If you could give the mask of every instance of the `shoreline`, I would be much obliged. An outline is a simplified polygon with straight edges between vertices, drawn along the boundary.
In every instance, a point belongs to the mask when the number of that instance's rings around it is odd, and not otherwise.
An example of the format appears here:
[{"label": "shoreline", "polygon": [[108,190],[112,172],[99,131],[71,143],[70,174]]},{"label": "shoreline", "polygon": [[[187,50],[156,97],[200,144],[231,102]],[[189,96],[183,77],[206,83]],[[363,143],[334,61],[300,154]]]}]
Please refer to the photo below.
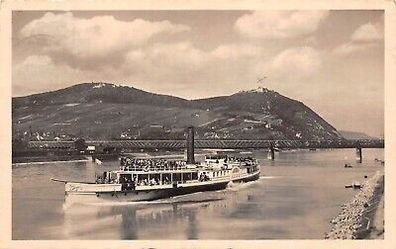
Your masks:
[{"label": "shoreline", "polygon": [[352,199],[352,200],[342,205],[341,210],[337,216],[333,218],[330,222],[332,224],[330,232],[326,233],[325,239],[383,239],[384,227],[383,225],[384,221],[384,208],[383,204],[384,200],[383,196],[384,190],[384,172],[382,170],[377,172],[363,184],[363,186],[359,191]]},{"label": "shoreline", "polygon": [[32,165],[33,164],[41,164],[58,163],[63,163],[68,162],[66,163],[77,162],[84,162],[91,161],[91,160],[87,158],[85,159],[78,159],[64,160],[46,161],[40,161],[34,162],[36,161],[26,162],[22,162],[12,163],[12,166]]},{"label": "shoreline", "polygon": [[355,235],[357,239],[383,239],[384,231],[384,176],[382,175],[376,185],[372,196],[367,204],[367,207],[363,213],[362,218],[362,224],[365,229],[361,229],[357,231]]},{"label": "shoreline", "polygon": [[381,200],[380,200],[374,216],[373,223],[373,229],[369,235],[368,234],[368,239],[384,239],[384,195],[382,195]]}]

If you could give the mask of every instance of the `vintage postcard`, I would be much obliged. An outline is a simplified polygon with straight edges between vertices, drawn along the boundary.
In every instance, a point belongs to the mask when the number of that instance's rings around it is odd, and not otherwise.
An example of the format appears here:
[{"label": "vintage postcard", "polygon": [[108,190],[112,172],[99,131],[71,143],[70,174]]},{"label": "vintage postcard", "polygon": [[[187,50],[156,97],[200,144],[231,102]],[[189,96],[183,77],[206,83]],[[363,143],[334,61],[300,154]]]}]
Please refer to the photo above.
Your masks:
[{"label": "vintage postcard", "polygon": [[3,1],[1,5],[1,42],[3,91],[1,96],[3,117],[1,134],[3,159],[1,188],[3,233],[0,248],[48,247],[85,248],[281,248],[286,247],[309,248],[341,246],[347,248],[395,248],[394,205],[391,198],[395,188],[392,151],[395,146],[394,98],[395,92],[395,3],[391,1],[357,1],[343,2],[287,1],[280,3],[265,1],[202,2],[198,1],[124,2],[86,1]]}]

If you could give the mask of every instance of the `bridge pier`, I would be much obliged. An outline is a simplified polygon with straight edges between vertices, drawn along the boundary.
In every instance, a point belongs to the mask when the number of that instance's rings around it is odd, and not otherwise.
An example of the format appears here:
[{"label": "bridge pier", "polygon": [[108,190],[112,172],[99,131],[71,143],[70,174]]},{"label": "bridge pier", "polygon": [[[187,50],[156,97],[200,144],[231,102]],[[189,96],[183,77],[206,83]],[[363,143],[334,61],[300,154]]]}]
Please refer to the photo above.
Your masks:
[{"label": "bridge pier", "polygon": [[187,130],[187,142],[186,140],[187,146],[187,163],[189,164],[193,164],[195,163],[194,154],[194,128],[193,126],[189,126]]},{"label": "bridge pier", "polygon": [[275,152],[274,147],[270,147],[268,152],[267,159],[274,160],[275,158]]},{"label": "bridge pier", "polygon": [[356,160],[358,163],[362,163],[362,158],[363,160],[362,155],[362,149],[361,147],[357,147],[356,150]]}]

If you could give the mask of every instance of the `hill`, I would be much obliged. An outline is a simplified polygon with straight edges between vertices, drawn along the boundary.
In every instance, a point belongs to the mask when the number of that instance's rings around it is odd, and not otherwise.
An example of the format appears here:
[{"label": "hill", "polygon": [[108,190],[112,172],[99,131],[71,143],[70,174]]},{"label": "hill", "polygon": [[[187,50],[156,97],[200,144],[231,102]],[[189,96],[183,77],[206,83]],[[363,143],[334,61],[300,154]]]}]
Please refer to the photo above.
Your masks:
[{"label": "hill", "polygon": [[188,104],[188,101],[184,99],[171,96],[155,94],[147,92],[131,87],[105,83],[83,83],[55,91],[32,95],[24,97],[19,97],[13,98],[13,107],[18,107],[31,105],[40,106],[65,104],[76,103],[106,103],[127,104],[129,103],[168,106],[184,105]]},{"label": "hill", "polygon": [[265,89],[258,91],[241,92],[228,96],[224,96],[206,99],[188,100],[172,96],[149,93],[135,88],[105,83],[83,83],[65,89],[23,97],[13,98],[12,105],[13,138],[23,138],[51,140],[62,140],[83,137],[87,139],[119,139],[150,138],[183,138],[185,126],[195,125],[198,138],[293,139],[328,139],[341,138],[337,130],[304,104],[281,95],[276,92]]}]

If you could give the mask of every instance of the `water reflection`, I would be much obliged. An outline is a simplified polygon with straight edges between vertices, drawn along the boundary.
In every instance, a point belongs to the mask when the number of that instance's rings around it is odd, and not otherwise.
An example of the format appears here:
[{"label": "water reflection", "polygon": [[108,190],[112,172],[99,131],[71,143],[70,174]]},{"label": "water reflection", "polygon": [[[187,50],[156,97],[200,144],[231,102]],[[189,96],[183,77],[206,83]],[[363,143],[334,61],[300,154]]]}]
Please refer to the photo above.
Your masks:
[{"label": "water reflection", "polygon": [[124,209],[121,214],[121,224],[120,229],[121,239],[137,239],[137,231],[136,231],[138,227],[136,220],[137,220],[136,209],[131,208],[133,209]]},{"label": "water reflection", "polygon": [[258,203],[255,203],[254,198],[248,194],[247,189],[240,192],[233,189],[228,189],[223,191],[193,194],[169,199],[142,203],[120,204],[115,203],[95,204],[75,204],[64,209],[64,219],[65,235],[75,238],[91,238],[97,234],[102,239],[110,239],[113,235],[106,232],[110,230],[119,230],[119,239],[139,239],[153,237],[154,234],[158,238],[172,238],[195,239],[200,238],[199,229],[201,223],[207,223],[211,222],[210,217],[220,216],[229,217],[235,216],[240,209],[247,210],[247,212],[254,212],[258,211]]}]

